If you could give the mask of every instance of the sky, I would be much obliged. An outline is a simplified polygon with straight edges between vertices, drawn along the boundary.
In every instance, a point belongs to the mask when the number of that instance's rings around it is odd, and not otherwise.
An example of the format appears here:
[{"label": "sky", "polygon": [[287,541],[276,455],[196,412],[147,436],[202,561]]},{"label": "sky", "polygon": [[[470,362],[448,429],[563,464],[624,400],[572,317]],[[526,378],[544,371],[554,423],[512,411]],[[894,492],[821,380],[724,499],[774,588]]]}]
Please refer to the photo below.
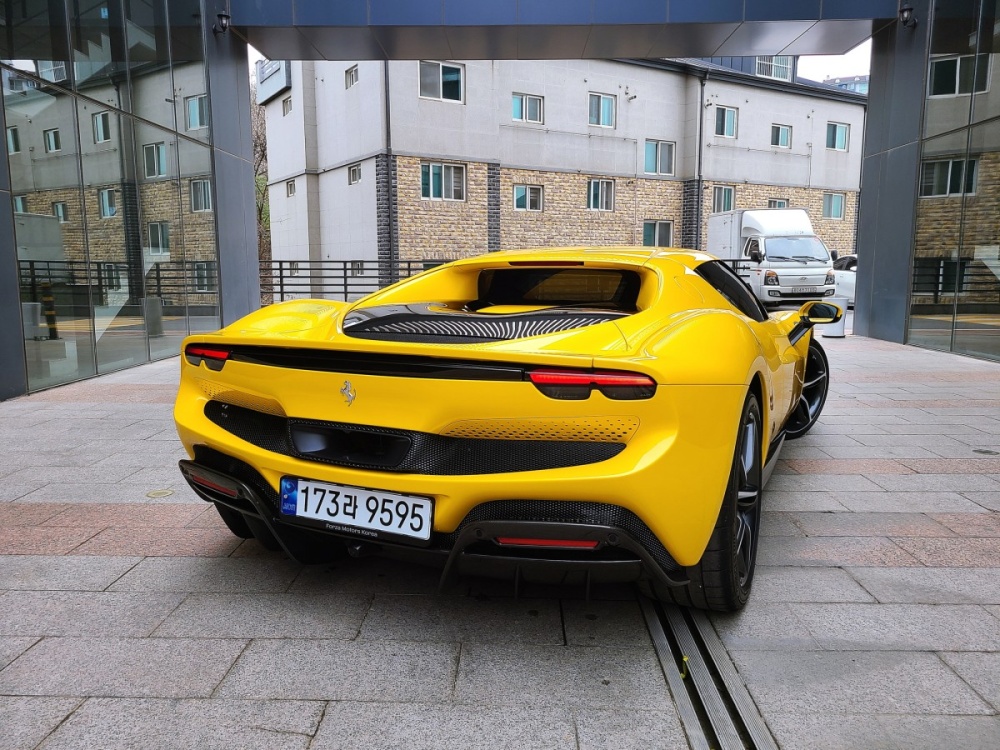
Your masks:
[{"label": "sky", "polygon": [[861,75],[868,75],[870,70],[871,41],[869,39],[846,54],[837,56],[800,56],[798,66],[798,75],[808,79],[821,82],[827,78]]}]

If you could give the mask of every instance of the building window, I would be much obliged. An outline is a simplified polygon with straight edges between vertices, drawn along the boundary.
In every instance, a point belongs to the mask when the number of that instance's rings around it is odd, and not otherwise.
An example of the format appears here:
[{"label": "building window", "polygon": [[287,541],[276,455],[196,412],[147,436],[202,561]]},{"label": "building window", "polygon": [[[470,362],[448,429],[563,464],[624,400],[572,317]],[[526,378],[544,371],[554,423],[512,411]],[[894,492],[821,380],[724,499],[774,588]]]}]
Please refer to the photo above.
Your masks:
[{"label": "building window", "polygon": [[24,195],[15,195],[13,198],[13,209],[14,213],[27,213],[27,197]]},{"label": "building window", "polygon": [[40,60],[36,63],[39,77],[50,82],[60,82],[67,80],[66,65],[65,61],[54,61]]},{"label": "building window", "polygon": [[361,179],[361,163],[348,166],[348,184],[351,185],[358,183]]},{"label": "building window", "polygon": [[282,100],[282,110],[283,116],[287,116],[292,110],[292,97],[287,97]]},{"label": "building window", "polygon": [[788,199],[769,198],[768,200],[767,207],[773,209],[783,209],[788,207]]},{"label": "building window", "polygon": [[930,64],[929,89],[929,96],[950,96],[984,92],[988,90],[989,54],[971,55],[932,60]]},{"label": "building window", "polygon": [[190,197],[190,206],[192,212],[201,212],[212,211],[213,206],[210,180],[192,180],[190,187],[191,192]]},{"label": "building window", "polygon": [[951,160],[924,162],[921,167],[920,197],[935,197],[971,194],[976,193],[977,169],[977,160],[960,160]]},{"label": "building window", "polygon": [[92,119],[94,144],[111,141],[110,126],[110,111],[103,111],[94,114]]},{"label": "building window", "polygon": [[208,111],[207,94],[200,95],[189,97],[185,99],[186,124],[187,130],[193,130],[202,129],[208,127]]},{"label": "building window", "polygon": [[614,180],[593,179],[588,181],[588,209],[603,211],[614,211]]},{"label": "building window", "polygon": [[823,208],[822,217],[828,219],[844,219],[844,194],[838,193],[823,193]]},{"label": "building window", "polygon": [[712,212],[716,213],[733,210],[735,190],[733,186],[715,186],[713,190],[713,203]]},{"label": "building window", "polygon": [[666,221],[645,221],[643,224],[643,245],[655,247],[668,247],[672,246],[672,222]]},{"label": "building window", "polygon": [[791,136],[792,130],[791,126],[776,124],[771,125],[771,144],[773,147],[790,148],[791,144]]},{"label": "building window", "polygon": [[657,174],[670,175],[674,174],[674,159],[675,143],[669,142],[646,140],[645,145],[645,162],[644,171],[648,174]]},{"label": "building window", "polygon": [[596,93],[589,93],[589,124],[602,127],[615,128],[615,118],[616,98],[611,95]]},{"label": "building window", "polygon": [[845,151],[848,150],[849,136],[849,125],[841,123],[827,122],[826,148],[828,149]]},{"label": "building window", "polygon": [[345,89],[349,89],[358,83],[358,66],[354,65],[345,71]]},{"label": "building window", "polygon": [[716,118],[715,135],[730,138],[735,138],[737,133],[738,109],[719,105],[716,109]]},{"label": "building window", "polygon": [[169,255],[169,227],[167,222],[150,222],[148,225],[148,245],[150,255]]},{"label": "building window", "polygon": [[514,93],[512,96],[512,120],[517,121],[537,123],[539,124],[543,123],[543,97],[533,95]]},{"label": "building window", "polygon": [[436,199],[461,201],[465,199],[465,167],[461,165],[434,163],[422,163],[421,168],[421,196],[425,199]]},{"label": "building window", "polygon": [[6,140],[8,152],[10,154],[19,153],[21,149],[20,145],[19,132],[16,126],[6,127]]},{"label": "building window", "polygon": [[419,61],[419,95],[424,98],[460,102],[464,101],[464,93],[463,78],[464,68],[460,65],[444,63],[435,61]]},{"label": "building window", "polygon": [[101,218],[110,218],[117,215],[117,202],[116,191],[113,189],[100,189],[98,192],[100,214]]},{"label": "building window", "polygon": [[194,287],[196,292],[213,292],[216,288],[215,261],[198,261],[194,263]]},{"label": "building window", "polygon": [[147,144],[143,146],[145,177],[150,178],[161,177],[166,175],[166,148],[163,142]]},{"label": "building window", "polygon": [[52,212],[53,216],[57,217],[60,223],[68,223],[68,208],[66,202],[52,202]]},{"label": "building window", "polygon": [[513,187],[513,202],[515,210],[536,211],[543,211],[543,186],[516,184]]},{"label": "building window", "polygon": [[61,151],[61,141],[59,128],[44,130],[43,133],[43,138],[46,152],[48,153]]},{"label": "building window", "polygon": [[120,272],[118,267],[115,263],[107,262],[101,262],[97,264],[98,266],[98,278],[99,284],[103,289],[113,291],[122,289]]},{"label": "building window", "polygon": [[762,77],[786,81],[792,81],[793,56],[760,56],[756,58],[756,75]]},{"label": "building window", "polygon": [[289,264],[289,272],[291,276],[295,276],[299,275],[300,270],[300,266],[298,261],[291,261]]},{"label": "building window", "polygon": [[354,260],[350,262],[350,267],[349,272],[351,277],[358,277],[363,275],[363,261],[358,260]]},{"label": "building window", "polygon": [[293,197],[296,192],[295,180],[290,180],[285,183],[286,185],[286,197]]}]

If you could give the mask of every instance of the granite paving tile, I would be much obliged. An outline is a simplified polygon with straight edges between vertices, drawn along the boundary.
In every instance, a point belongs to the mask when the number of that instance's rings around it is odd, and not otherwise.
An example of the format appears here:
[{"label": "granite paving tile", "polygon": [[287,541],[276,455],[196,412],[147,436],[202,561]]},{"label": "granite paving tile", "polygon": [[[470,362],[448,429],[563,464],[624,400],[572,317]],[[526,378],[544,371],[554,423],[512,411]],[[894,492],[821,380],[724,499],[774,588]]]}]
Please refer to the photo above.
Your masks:
[{"label": "granite paving tile", "polygon": [[557,646],[463,644],[454,700],[459,703],[481,705],[526,705],[535,707],[661,709],[670,701],[659,662],[651,650],[630,648],[625,649]]},{"label": "granite paving tile", "polygon": [[396,596],[376,594],[372,602],[360,634],[362,640],[378,642],[383,641],[497,643],[564,644],[564,636],[558,601],[522,599],[478,599],[454,596],[426,596],[414,595]]},{"label": "granite paving tile", "polygon": [[805,536],[804,532],[793,521],[793,514],[782,511],[766,511],[762,513],[760,531],[760,537],[779,536]]},{"label": "granite paving tile", "polygon": [[811,492],[859,492],[866,491],[879,492],[884,489],[866,477],[855,475],[821,474],[804,474],[800,475],[773,475],[767,486],[768,492],[796,492],[800,493]]},{"label": "granite paving tile", "polygon": [[1000,569],[994,568],[849,568],[847,572],[879,601],[885,603],[943,604],[1000,604]]},{"label": "granite paving tile", "polygon": [[919,423],[894,424],[881,426],[885,433],[896,435],[946,435],[950,436],[967,435],[982,437],[984,432],[976,427],[965,422],[956,422],[948,424],[923,422]]},{"label": "granite paving tile", "polygon": [[44,739],[82,702],[76,698],[0,697],[0,750],[24,750],[34,748]]},{"label": "granite paving tile", "polygon": [[580,750],[604,750],[611,747],[617,750],[686,750],[689,746],[683,730],[675,712],[671,709],[615,710],[590,709],[576,713],[577,734]]},{"label": "granite paving tile", "polygon": [[814,537],[808,538],[772,537],[758,549],[757,564],[769,566],[816,566],[839,567],[851,565],[862,566],[888,566],[897,567],[922,565],[919,560],[905,550],[901,544],[896,544],[891,540],[878,537],[855,538],[845,537]]},{"label": "granite paving tile", "polygon": [[[830,458],[842,460],[894,459],[898,460],[905,459],[932,459],[941,456],[937,450],[933,451],[927,448],[916,446],[902,446],[888,445],[884,446],[831,447],[824,450]],[[962,456],[970,455],[969,449],[963,446],[954,450],[961,451]]]},{"label": "granite paving tile", "polygon": [[146,558],[110,587],[111,591],[223,593],[278,593],[286,591],[302,569],[302,565],[286,560],[269,560],[247,559],[181,557],[177,558]]},{"label": "granite paving tile", "polygon": [[[792,514],[791,519],[808,537],[886,537],[890,536],[943,537],[956,536],[953,531],[924,514],[916,513],[878,513],[864,512],[818,513],[801,512]],[[967,516],[978,517],[984,514],[961,514]]]},{"label": "granite paving tile", "polygon": [[99,532],[98,528],[77,528],[65,527],[52,529],[36,527],[0,527],[0,555],[61,555],[69,553]]},{"label": "granite paving tile", "polygon": [[346,700],[407,702],[426,701],[438,703],[450,701],[459,651],[459,644],[320,640],[289,640],[253,640],[212,697],[226,698],[289,699],[342,701]]},{"label": "granite paving tile", "polygon": [[105,529],[71,552],[75,555],[86,555],[115,556],[128,555],[177,557],[186,556],[225,557],[234,551],[242,540],[224,530],[185,528],[113,528]]},{"label": "granite paving tile", "polygon": [[[409,564],[397,561],[371,557],[359,559],[348,559],[327,565],[306,566],[288,590],[297,593],[374,593],[399,594],[434,594],[438,592],[441,570],[433,567]],[[468,590],[468,585],[461,583],[450,589],[449,593],[465,594]]]},{"label": "granite paving tile", "polygon": [[563,626],[567,644],[571,646],[595,646],[611,648],[650,648],[652,645],[638,601],[593,601],[565,600],[561,602]]},{"label": "granite paving tile", "polygon": [[839,494],[834,492],[780,491],[774,491],[770,482],[763,495],[763,508],[765,512],[772,511],[780,512],[793,511],[814,511],[818,512],[831,511],[843,511],[847,508],[838,500]]},{"label": "granite paving tile", "polygon": [[753,595],[744,609],[736,613],[711,613],[709,616],[718,635],[728,650],[759,651],[819,651],[820,647],[803,622],[799,620],[789,604],[770,601],[757,601]]},{"label": "granite paving tile", "polygon": [[22,478],[16,484],[7,482],[0,482],[0,503],[17,501],[39,492],[47,486],[47,481],[40,475],[30,478]]},{"label": "granite paving tile", "polygon": [[[0,671],[37,642],[39,638],[29,637],[12,637],[0,636]],[[3,606],[4,599],[2,594],[0,594],[0,606]]]},{"label": "granite paving tile", "polygon": [[138,564],[141,558],[135,557],[103,557],[85,558],[69,556],[0,555],[0,580],[6,589],[16,590],[57,591],[102,591]]},{"label": "granite paving tile", "polygon": [[241,640],[202,639],[128,638],[46,638],[0,672],[0,695],[77,696],[104,697],[157,697],[170,698],[207,697],[227,673],[247,643]]},{"label": "granite paving tile", "polygon": [[842,493],[838,496],[843,507],[848,510],[858,512],[891,513],[895,512],[910,513],[983,512],[983,508],[958,492],[901,492],[863,493]]},{"label": "granite paving tile", "polygon": [[[310,750],[353,750],[357,748],[377,746],[381,750],[452,750],[459,747],[465,750],[521,750],[525,748],[537,748],[574,750],[578,747],[572,713],[557,708],[547,709],[477,706],[474,711],[465,706],[444,705],[429,703],[392,703],[339,701],[329,704]],[[378,727],[377,742],[373,745],[373,727]]]},{"label": "granite paving tile", "polygon": [[183,597],[179,594],[48,591],[8,591],[0,600],[0,635],[45,636],[148,636],[164,618],[179,605]]},{"label": "granite paving tile", "polygon": [[952,539],[910,538],[893,538],[894,542],[924,565],[932,567],[977,567],[1000,568],[1000,538],[958,538]]},{"label": "granite paving tile", "polygon": [[[144,503],[149,501],[145,494],[154,488],[133,485],[126,482],[122,483],[87,484],[65,483],[48,483],[15,499],[26,502],[99,503]],[[198,500],[198,504],[205,501]]]},{"label": "granite paving tile", "polygon": [[841,475],[852,474],[909,474],[915,471],[896,459],[831,459],[801,459],[785,460],[785,465],[797,473],[802,474]]},{"label": "granite paving tile", "polygon": [[30,482],[36,479],[44,479],[47,484],[60,483],[102,483],[119,482],[135,474],[136,470],[131,467],[103,467],[105,468],[46,466],[42,475],[38,467],[29,467],[14,473],[5,478],[4,483],[12,482],[18,484],[22,482]]},{"label": "granite paving tile", "polygon": [[966,492],[961,494],[979,507],[985,509],[1000,512],[1000,492]]},{"label": "granite paving tile", "polygon": [[88,700],[44,742],[43,750],[77,750],[81,748],[122,749],[126,748],[168,750],[306,750],[323,714],[323,702],[286,701],[234,701],[203,699],[166,700],[162,699],[93,698]]},{"label": "granite paving tile", "polygon": [[989,653],[941,653],[941,658],[950,666],[982,697],[1000,712],[1000,654],[994,649]]},{"label": "granite paving tile", "polygon": [[178,528],[187,526],[206,509],[188,504],[171,504],[153,505],[145,503],[121,504],[101,503],[89,505],[71,506],[40,524],[47,526],[75,526],[129,528],[160,527],[171,527]]},{"label": "granite paving tile", "polygon": [[990,474],[1000,472],[1000,459],[978,458],[953,458],[943,459],[901,459],[900,462],[914,471],[923,474]]},{"label": "granite paving tile", "polygon": [[928,492],[1000,491],[1000,484],[988,475],[970,474],[921,474],[899,475],[873,475],[867,477],[872,481],[887,491],[914,492]]},{"label": "granite paving tile", "polygon": [[954,437],[940,434],[929,434],[925,435],[858,435],[853,439],[862,446],[877,447],[890,447],[909,446],[933,449],[938,447],[959,448],[963,443],[959,436]]},{"label": "granite paving tile", "polygon": [[823,716],[831,713],[872,715],[882,714],[991,715],[994,710],[934,654],[914,652],[818,652],[730,651],[731,655],[755,702],[765,717],[791,713]]},{"label": "granite paving tile", "polygon": [[37,526],[73,506],[57,503],[39,504],[35,503],[31,504],[14,502],[0,504],[0,528],[8,527]]},{"label": "granite paving tile", "polygon": [[243,594],[211,594],[191,594],[155,631],[155,637],[195,637],[207,635],[226,638],[309,638],[352,639],[357,636],[371,600],[368,595],[302,595],[263,593]]},{"label": "granite paving tile", "polygon": [[958,514],[936,514],[932,516],[934,520],[950,529],[960,536],[967,537],[1000,537],[1000,513],[980,514],[962,513]]},{"label": "granite paving tile", "polygon": [[881,604],[822,604],[801,603],[789,605],[823,649],[845,651],[1000,651],[1000,622],[988,614],[982,607],[970,605]]},{"label": "granite paving tile", "polygon": [[[768,602],[870,602],[874,599],[865,589],[846,572],[839,568],[799,567],[773,567],[757,564],[752,587],[752,601],[763,603]],[[881,570],[876,568],[862,570]]]},{"label": "granite paving tile", "polygon": [[799,713],[795,714],[769,714],[766,720],[781,747],[797,750],[938,750],[945,748],[961,748],[965,750],[995,750],[1000,732],[1000,716],[933,716],[908,714],[892,715],[826,714]]}]

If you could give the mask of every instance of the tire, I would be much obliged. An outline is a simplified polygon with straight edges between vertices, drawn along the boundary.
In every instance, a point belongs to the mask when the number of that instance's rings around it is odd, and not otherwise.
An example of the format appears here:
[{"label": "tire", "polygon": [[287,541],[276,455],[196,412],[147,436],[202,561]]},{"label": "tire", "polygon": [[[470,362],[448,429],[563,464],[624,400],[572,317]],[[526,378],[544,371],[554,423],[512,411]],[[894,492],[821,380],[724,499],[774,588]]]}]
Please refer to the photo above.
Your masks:
[{"label": "tire", "polygon": [[216,503],[215,507],[228,529],[236,536],[243,539],[253,538],[254,535],[247,523],[246,518],[243,514],[226,506]]},{"label": "tire", "polygon": [[827,397],[829,386],[829,361],[823,349],[813,335],[810,342],[806,360],[803,389],[798,402],[785,424],[785,435],[787,439],[796,439],[806,434],[819,419]]},{"label": "tire", "polygon": [[686,570],[690,582],[684,587],[671,587],[652,581],[639,582],[642,592],[664,602],[722,612],[737,611],[745,605],[749,597],[754,574],[760,526],[762,486],[762,418],[757,396],[752,392],[746,397],[740,420],[730,477],[713,533],[701,560]]}]

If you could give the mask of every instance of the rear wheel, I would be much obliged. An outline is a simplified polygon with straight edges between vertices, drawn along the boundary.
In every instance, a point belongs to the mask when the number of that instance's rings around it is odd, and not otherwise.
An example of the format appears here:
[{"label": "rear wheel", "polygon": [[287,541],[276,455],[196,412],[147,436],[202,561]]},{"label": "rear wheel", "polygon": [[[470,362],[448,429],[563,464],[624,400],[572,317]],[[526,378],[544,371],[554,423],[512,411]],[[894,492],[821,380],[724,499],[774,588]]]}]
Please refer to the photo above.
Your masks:
[{"label": "rear wheel", "polygon": [[745,401],[739,427],[730,478],[713,534],[699,564],[688,568],[689,584],[683,587],[669,587],[650,580],[641,584],[642,591],[661,601],[716,611],[733,611],[741,609],[748,599],[753,579],[760,526],[762,482],[762,419],[757,395],[750,393]]},{"label": "rear wheel", "polygon": [[810,342],[805,365],[804,383],[798,403],[785,424],[785,434],[788,439],[796,439],[806,434],[818,420],[826,400],[829,387],[829,365],[827,357],[821,345],[813,337]]}]

